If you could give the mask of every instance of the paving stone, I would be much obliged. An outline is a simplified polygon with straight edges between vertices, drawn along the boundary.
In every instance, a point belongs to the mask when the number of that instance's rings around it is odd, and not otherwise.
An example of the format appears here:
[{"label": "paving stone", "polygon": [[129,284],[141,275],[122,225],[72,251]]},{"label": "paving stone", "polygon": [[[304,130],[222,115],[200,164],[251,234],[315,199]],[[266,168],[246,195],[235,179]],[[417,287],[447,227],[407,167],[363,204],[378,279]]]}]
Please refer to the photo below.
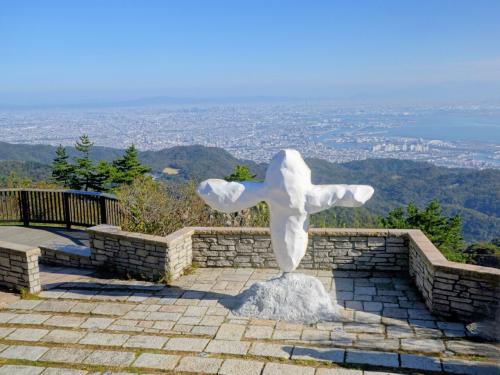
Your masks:
[{"label": "paving stone", "polygon": [[62,315],[55,315],[50,318],[43,323],[45,325],[64,327],[75,328],[81,325],[85,320],[85,318],[83,317],[68,316]]},{"label": "paving stone", "polygon": [[351,292],[354,290],[354,286],[353,279],[349,278],[333,278],[332,287],[332,289],[334,289],[338,291],[347,291]]},{"label": "paving stone", "polygon": [[182,356],[177,355],[157,354],[147,353],[143,353],[137,358],[133,364],[134,367],[145,368],[151,368],[165,370],[173,370],[181,357]]},{"label": "paving stone", "polygon": [[316,372],[316,375],[362,375],[362,370],[349,369],[343,368],[318,368]]},{"label": "paving stone", "polygon": [[93,314],[108,315],[120,315],[118,316],[124,315],[129,311],[133,309],[134,305],[114,303],[99,303],[92,311]]},{"label": "paving stone", "polygon": [[223,363],[218,373],[222,375],[236,375],[234,374],[243,375],[260,375],[264,364],[263,362],[256,361],[250,360],[228,359],[223,362]]},{"label": "paving stone", "polygon": [[359,339],[353,342],[353,346],[357,348],[370,349],[389,350],[393,351],[399,349],[399,340],[395,339],[387,339],[383,337],[377,339]]},{"label": "paving stone", "polygon": [[500,374],[500,365],[491,363],[484,363],[473,361],[468,361],[448,359],[443,359],[443,372],[449,372],[455,374],[480,375],[496,375]]},{"label": "paving stone", "polygon": [[38,341],[50,331],[43,329],[22,328],[18,328],[7,337],[7,339],[11,340],[24,341],[34,341],[34,342]]},{"label": "paving stone", "polygon": [[361,311],[363,310],[363,302],[361,301],[345,301],[345,307],[349,309]]},{"label": "paving stone", "polygon": [[82,363],[85,358],[93,351],[89,349],[65,348],[52,348],[39,359],[42,361],[56,362],[69,363]]},{"label": "paving stone", "polygon": [[263,343],[253,343],[249,351],[249,355],[250,354],[258,356],[264,356],[282,358],[288,359],[291,355],[293,347],[289,345],[283,345]]},{"label": "paving stone", "polygon": [[233,324],[222,324],[219,329],[216,336],[216,339],[229,340],[239,340],[241,339],[243,335],[245,330],[245,326],[241,325]]},{"label": "paving stone", "polygon": [[446,341],[446,348],[458,354],[473,355],[479,355],[486,356],[492,358],[500,358],[500,347],[492,344],[483,343],[479,343],[470,341],[458,340],[460,341]]},{"label": "paving stone", "polygon": [[248,351],[250,344],[249,342],[236,341],[230,340],[212,340],[208,345],[205,350],[206,352],[213,353],[236,354],[241,355],[245,355]]},{"label": "paving stone", "polygon": [[162,312],[156,311],[154,312],[150,312],[146,318],[146,320],[161,321],[171,321],[176,322],[182,316],[180,313],[166,312]]},{"label": "paving stone", "polygon": [[30,310],[33,309],[43,301],[41,300],[25,300],[21,299],[7,306],[8,310],[9,309]]},{"label": "paving stone", "polygon": [[44,375],[92,375],[87,373],[89,372],[83,370],[79,370],[60,368],[48,368],[41,374]]},{"label": "paving stone", "polygon": [[422,356],[407,354],[400,354],[401,363],[401,367],[406,368],[422,370],[431,371],[441,371],[441,361],[437,358]]},{"label": "paving stone", "polygon": [[364,351],[358,350],[348,349],[346,353],[346,363],[367,364],[377,366],[382,366],[399,367],[398,354],[393,353],[370,351]]},{"label": "paving stone", "polygon": [[78,302],[71,308],[70,312],[75,313],[82,313],[87,314],[89,313],[97,307],[97,303],[83,302]]},{"label": "paving stone", "polygon": [[178,337],[176,338],[172,338],[168,341],[164,347],[164,349],[169,350],[179,351],[196,352],[202,352],[207,345],[210,340],[202,338],[182,338]]},{"label": "paving stone", "polygon": [[354,316],[354,318],[355,322],[364,323],[381,323],[381,321],[382,317],[378,314],[369,312],[361,311],[355,311]]},{"label": "paving stone", "polygon": [[246,338],[263,339],[270,339],[274,331],[272,327],[266,326],[257,326],[251,325],[247,327],[247,328],[244,335]]},{"label": "paving stone", "polygon": [[45,347],[30,346],[18,345],[12,345],[0,353],[0,358],[17,359],[21,359],[35,361],[39,359],[45,352],[49,350],[49,348]]},{"label": "paving stone", "polygon": [[282,364],[278,363],[267,363],[264,368],[262,375],[280,375],[284,374],[291,375],[313,375],[315,371],[315,368],[295,365]]},{"label": "paving stone", "polygon": [[386,326],[386,329],[387,337],[392,338],[409,338],[415,336],[415,335],[412,329],[408,327],[398,326]]},{"label": "paving stone", "polygon": [[126,334],[103,333],[99,333],[89,332],[84,338],[79,341],[80,344],[92,345],[107,346],[121,346],[128,340],[130,336]]},{"label": "paving stone", "polygon": [[276,340],[299,340],[301,336],[302,332],[301,331],[289,330],[283,330],[275,329],[272,338]]},{"label": "paving stone", "polygon": [[120,366],[124,367],[128,366],[133,362],[135,358],[135,354],[130,352],[109,351],[97,350],[89,355],[84,361],[84,363],[89,364],[97,365],[116,366]]},{"label": "paving stone", "polygon": [[323,361],[342,363],[344,358],[345,349],[327,348],[318,348],[304,347],[300,347],[294,346],[291,359]]},{"label": "paving stone", "polygon": [[436,323],[438,328],[443,329],[458,331],[463,331],[465,330],[465,326],[463,323],[451,322],[447,322],[439,321],[437,322]]},{"label": "paving stone", "polygon": [[35,311],[54,312],[69,312],[74,305],[78,302],[70,301],[47,300],[46,300],[37,305],[34,309]]},{"label": "paving stone", "polygon": [[40,375],[45,368],[43,367],[34,366],[14,365],[13,365],[5,365],[1,367],[0,368],[0,375]]},{"label": "paving stone", "polygon": [[445,346],[441,340],[427,339],[413,339],[401,339],[401,348],[404,350],[421,352],[426,353],[440,353],[445,350]]},{"label": "paving stone", "polygon": [[191,331],[192,334],[204,335],[215,336],[216,332],[217,334],[218,327],[212,326],[195,326]]},{"label": "paving stone", "polygon": [[0,327],[0,338],[2,338],[8,335],[16,329],[14,328],[6,328]]},{"label": "paving stone", "polygon": [[382,313],[384,317],[399,318],[404,319],[408,318],[408,311],[407,309],[395,308],[384,308]]},{"label": "paving stone", "polygon": [[383,308],[383,307],[382,303],[378,302],[363,302],[363,310],[369,312],[381,312]]},{"label": "paving stone", "polygon": [[51,331],[40,340],[46,342],[61,343],[76,343],[86,334],[85,332],[66,330],[60,330],[56,329]]},{"label": "paving stone", "polygon": [[349,333],[376,333],[383,334],[385,329],[383,325],[379,324],[373,324],[353,323],[346,323],[344,326],[344,330]]},{"label": "paving stone", "polygon": [[160,336],[132,335],[123,346],[125,347],[138,348],[145,348],[158,349],[162,348],[165,344],[167,342],[168,338]]},{"label": "paving stone", "polygon": [[378,294],[377,293],[377,291],[375,287],[360,287],[356,286],[354,290],[354,293],[358,295],[370,295],[370,296]]},{"label": "paving stone", "polygon": [[32,324],[34,325],[41,324],[45,321],[50,318],[50,315],[34,314],[18,314],[18,315],[9,321],[9,323],[18,324]]},{"label": "paving stone", "polygon": [[0,312],[0,323],[6,323],[10,320],[17,316],[17,314],[13,313],[4,312]]},{"label": "paving stone", "polygon": [[196,357],[188,356],[181,359],[179,364],[175,370],[177,371],[181,371],[197,373],[216,374],[218,371],[223,361],[222,359],[214,358],[208,358]]},{"label": "paving stone", "polygon": [[219,326],[224,322],[225,318],[226,317],[220,316],[213,316],[205,315],[200,322],[201,325],[214,326]]},{"label": "paving stone", "polygon": [[105,318],[91,317],[92,318],[88,318],[85,322],[80,325],[80,328],[91,329],[105,329],[114,322],[114,319],[109,318]]}]

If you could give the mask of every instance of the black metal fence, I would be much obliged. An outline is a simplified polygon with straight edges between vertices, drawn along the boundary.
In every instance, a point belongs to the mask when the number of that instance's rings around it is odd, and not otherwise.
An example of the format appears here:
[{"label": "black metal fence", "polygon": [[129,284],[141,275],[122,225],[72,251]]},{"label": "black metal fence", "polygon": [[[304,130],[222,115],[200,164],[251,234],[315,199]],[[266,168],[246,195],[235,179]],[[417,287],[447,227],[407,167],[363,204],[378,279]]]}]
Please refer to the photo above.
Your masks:
[{"label": "black metal fence", "polygon": [[122,217],[118,201],[115,196],[110,194],[71,190],[24,189],[0,189],[0,222],[21,222],[25,225],[32,223],[42,223],[65,224],[69,229],[72,225],[83,226],[90,226],[102,224],[120,225]]}]

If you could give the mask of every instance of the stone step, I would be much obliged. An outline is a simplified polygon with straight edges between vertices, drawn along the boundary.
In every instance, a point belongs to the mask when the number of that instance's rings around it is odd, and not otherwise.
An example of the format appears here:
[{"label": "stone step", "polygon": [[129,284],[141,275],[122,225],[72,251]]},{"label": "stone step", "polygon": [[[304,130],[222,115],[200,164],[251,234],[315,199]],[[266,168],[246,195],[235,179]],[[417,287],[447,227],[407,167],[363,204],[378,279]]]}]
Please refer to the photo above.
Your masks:
[{"label": "stone step", "polygon": [[[88,366],[108,366],[114,368],[125,368],[169,370],[178,372],[237,373],[241,372],[219,371],[225,362],[238,367],[232,369],[256,365],[255,373],[259,375],[264,367],[264,374],[284,373],[317,374],[344,374],[350,372],[335,372],[339,367],[387,370],[392,373],[399,370],[412,370],[466,374],[499,374],[500,367],[493,363],[431,357],[419,355],[354,350],[350,349],[344,350],[317,348],[274,346],[270,344],[254,343],[251,347],[239,348],[236,342],[216,340],[199,343],[177,341],[173,347],[158,341],[157,346],[163,346],[164,353],[157,349],[143,346],[148,341],[135,337],[135,341],[125,340],[131,345],[123,349],[113,348],[103,350],[102,346],[110,346],[108,341],[98,344],[97,336],[83,339],[91,340],[92,344],[87,346],[74,345],[70,347],[39,344],[13,344],[6,342],[0,345],[0,357],[3,362],[22,360],[24,365],[31,362],[56,363],[71,364],[72,368]],[[303,366],[305,360],[308,365]]]},{"label": "stone step", "polygon": [[91,253],[91,249],[85,246],[65,244],[51,244],[49,245],[39,246],[41,253],[40,261],[42,264],[66,266],[68,267],[93,268],[90,257]]}]

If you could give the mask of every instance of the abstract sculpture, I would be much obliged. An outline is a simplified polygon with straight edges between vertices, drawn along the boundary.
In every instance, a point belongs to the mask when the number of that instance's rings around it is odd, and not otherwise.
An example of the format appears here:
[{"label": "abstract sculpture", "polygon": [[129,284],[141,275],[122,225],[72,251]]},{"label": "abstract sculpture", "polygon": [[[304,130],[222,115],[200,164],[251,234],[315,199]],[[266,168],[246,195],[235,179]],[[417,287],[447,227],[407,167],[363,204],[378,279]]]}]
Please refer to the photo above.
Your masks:
[{"label": "abstract sculpture", "polygon": [[217,210],[228,213],[238,211],[255,205],[263,200],[269,205],[270,213],[270,224],[272,245],[279,266],[285,272],[290,272],[297,268],[307,249],[308,237],[308,220],[309,214],[316,213],[334,206],[353,207],[358,207],[362,205],[372,196],[374,189],[367,185],[314,185],[311,181],[311,172],[298,151],[290,149],[280,150],[273,158],[267,170],[264,182],[229,182],[218,179],[209,179],[201,183],[198,189],[198,193],[208,205]]}]

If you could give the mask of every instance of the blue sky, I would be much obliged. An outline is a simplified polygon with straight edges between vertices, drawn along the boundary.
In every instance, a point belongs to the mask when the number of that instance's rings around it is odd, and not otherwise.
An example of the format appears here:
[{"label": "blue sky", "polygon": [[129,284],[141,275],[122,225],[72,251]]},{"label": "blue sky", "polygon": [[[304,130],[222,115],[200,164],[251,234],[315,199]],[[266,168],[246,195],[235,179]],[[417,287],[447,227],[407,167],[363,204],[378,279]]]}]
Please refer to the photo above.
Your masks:
[{"label": "blue sky", "polygon": [[0,102],[22,104],[52,101],[137,98],[150,96],[195,97],[270,96],[350,98],[377,96],[419,98],[430,93],[453,97],[500,98],[500,1],[461,0],[377,1],[211,1],[137,1],[90,0],[54,1],[2,0],[0,4]]}]

